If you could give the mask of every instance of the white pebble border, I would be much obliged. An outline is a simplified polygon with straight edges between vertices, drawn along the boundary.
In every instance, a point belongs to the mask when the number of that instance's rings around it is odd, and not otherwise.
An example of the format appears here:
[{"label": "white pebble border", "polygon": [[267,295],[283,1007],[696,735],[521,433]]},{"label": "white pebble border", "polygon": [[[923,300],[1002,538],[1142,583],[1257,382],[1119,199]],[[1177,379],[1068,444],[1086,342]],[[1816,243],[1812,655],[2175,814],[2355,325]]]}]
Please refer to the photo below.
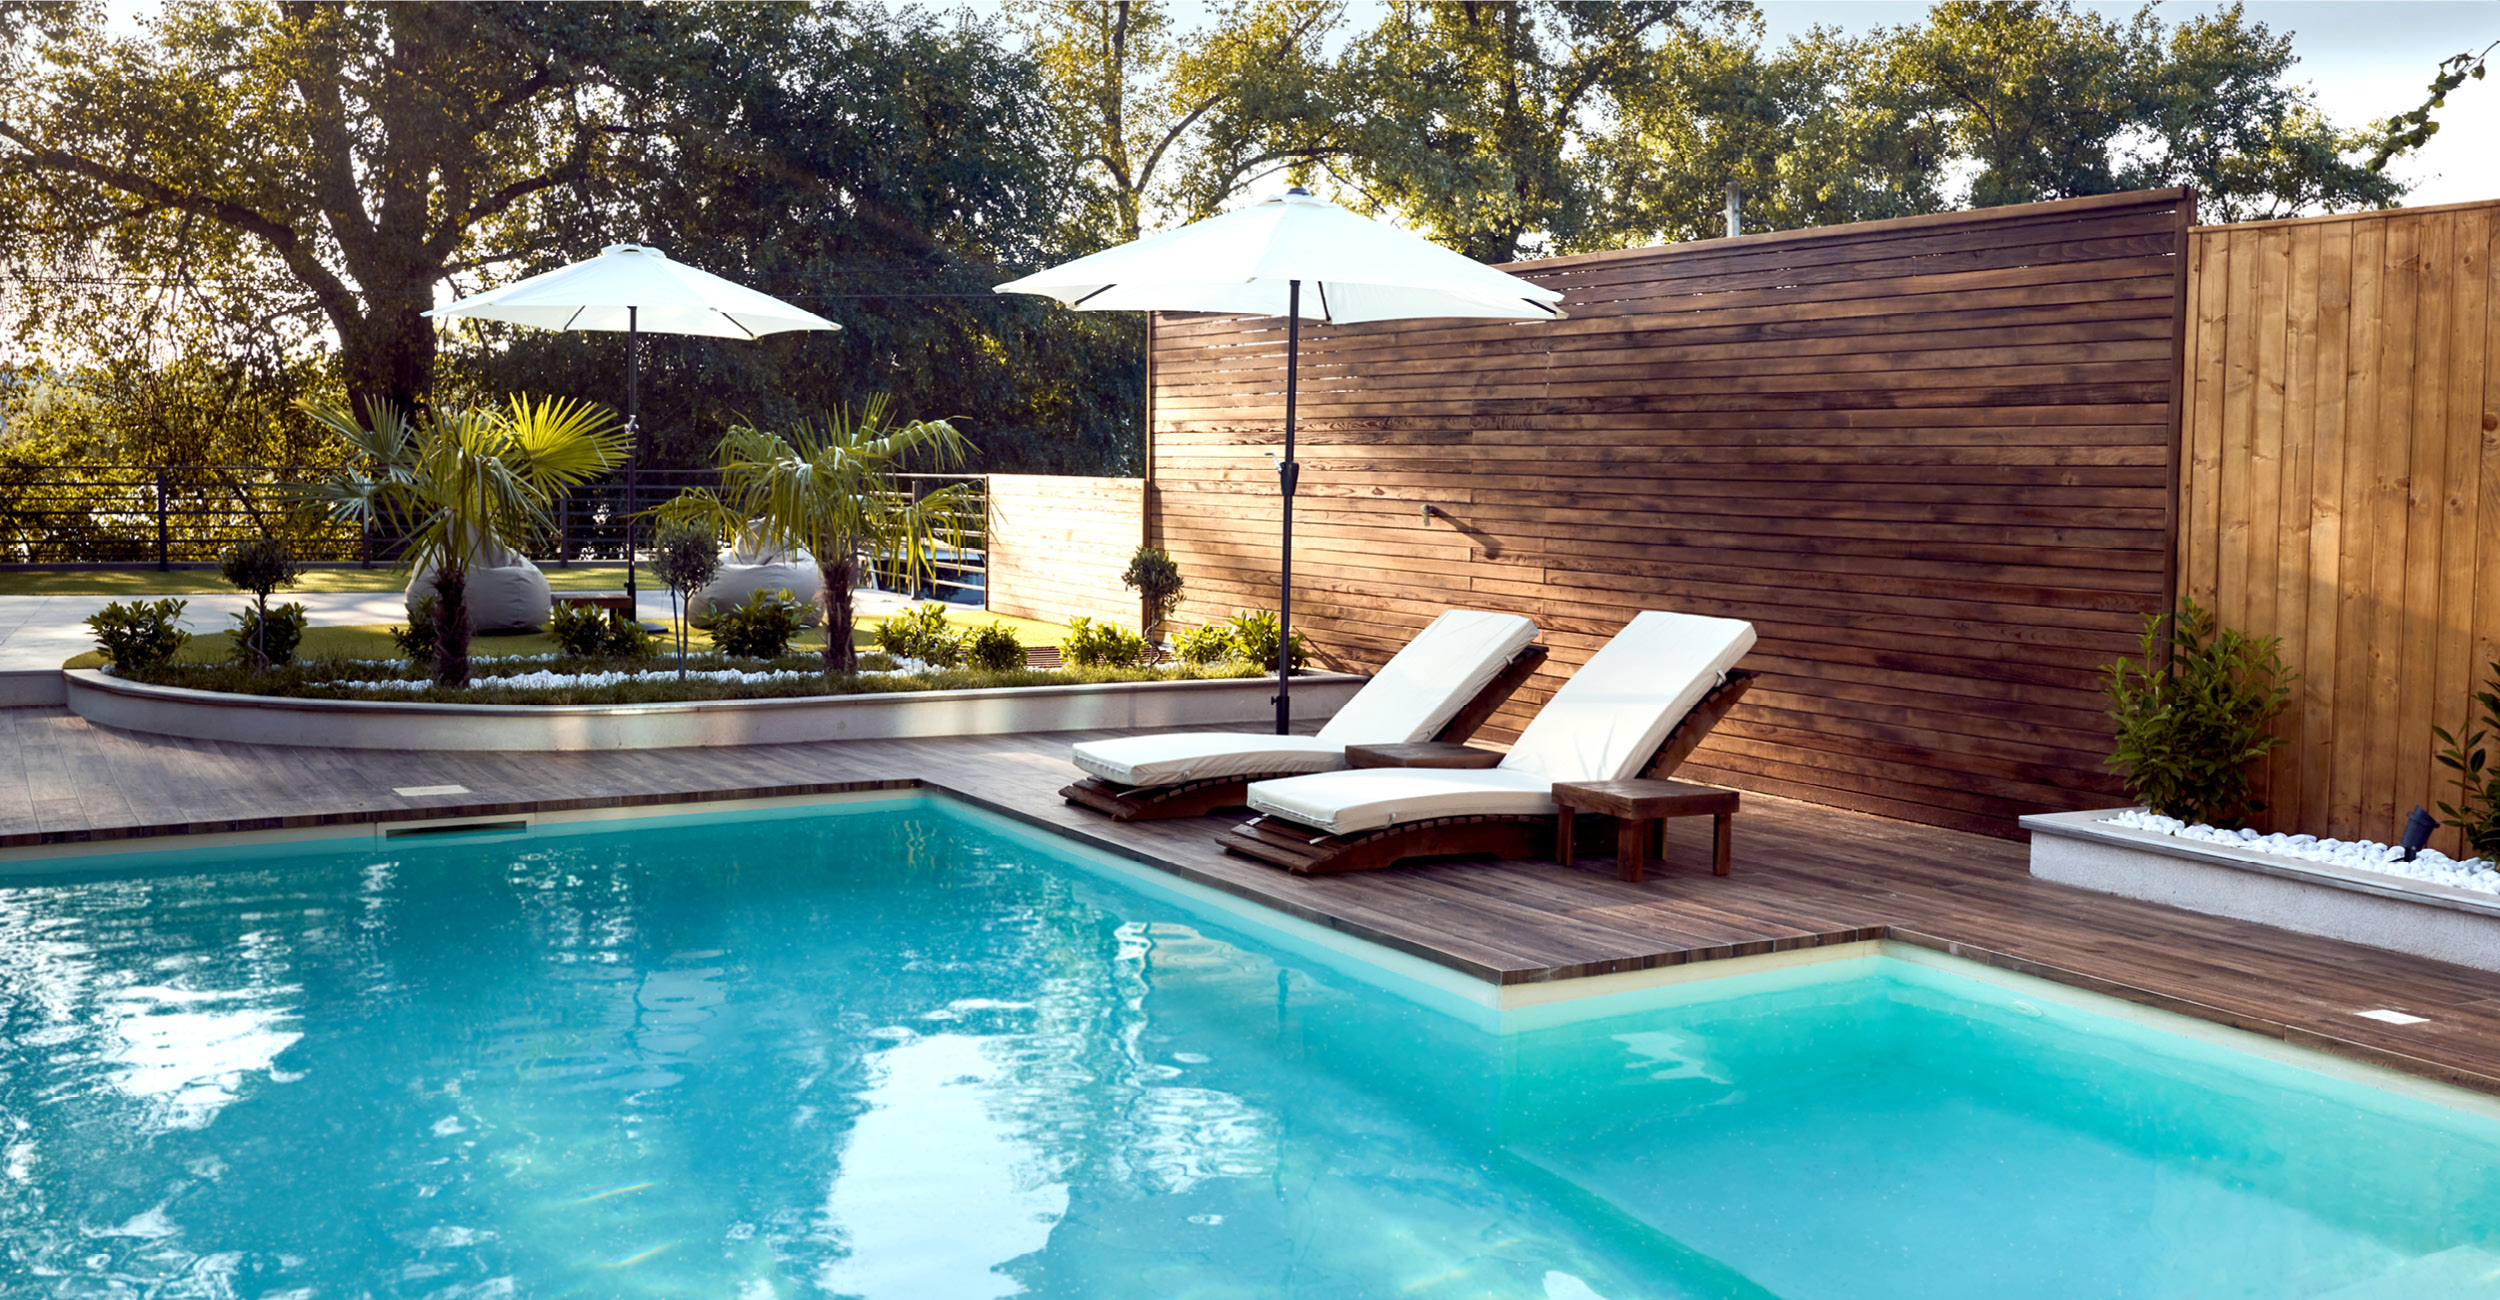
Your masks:
[{"label": "white pebble border", "polygon": [[2423,849],[2412,862],[2401,861],[2402,848],[2374,841],[2345,841],[2305,835],[2261,834],[2251,829],[2228,830],[2201,823],[2193,824],[2140,809],[2130,809],[2103,820],[2104,824],[2359,870],[2363,870],[2500,896],[2500,865],[2488,859],[2454,860],[2435,850]]},{"label": "white pebble border", "polygon": [[[648,670],[563,673],[546,670],[512,675],[475,677],[469,690],[484,687],[525,690],[554,690],[613,685],[645,678],[676,680],[679,676],[672,657],[662,656]],[[820,678],[820,673],[804,670],[749,671],[734,669],[702,669],[691,666],[706,661],[706,656],[689,656],[683,680],[738,684],[783,683]],[[381,692],[420,692],[435,686],[431,680],[390,678],[322,682],[324,687]],[[862,669],[861,676],[903,676],[929,673],[931,667],[916,658],[899,657],[893,670]],[[496,656],[491,663],[548,662],[562,657],[553,653],[524,656]],[[364,659],[333,661],[361,666],[396,667],[401,661]],[[100,670],[115,676],[109,663]]]}]

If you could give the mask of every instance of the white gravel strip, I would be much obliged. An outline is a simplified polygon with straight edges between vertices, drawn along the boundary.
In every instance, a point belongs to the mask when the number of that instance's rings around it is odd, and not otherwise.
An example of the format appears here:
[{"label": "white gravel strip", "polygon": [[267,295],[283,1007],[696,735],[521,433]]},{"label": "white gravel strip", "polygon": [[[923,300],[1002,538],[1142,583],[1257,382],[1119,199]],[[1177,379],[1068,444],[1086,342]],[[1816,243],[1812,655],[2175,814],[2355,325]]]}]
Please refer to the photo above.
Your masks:
[{"label": "white gravel strip", "polygon": [[2144,809],[2131,809],[2102,820],[2106,824],[2302,860],[2363,870],[2500,896],[2500,865],[2488,859],[2455,860],[2435,850],[2423,849],[2412,862],[2401,861],[2402,847],[2373,841],[2345,841],[2305,835],[2261,834],[2251,829],[2231,830],[2154,814]]}]

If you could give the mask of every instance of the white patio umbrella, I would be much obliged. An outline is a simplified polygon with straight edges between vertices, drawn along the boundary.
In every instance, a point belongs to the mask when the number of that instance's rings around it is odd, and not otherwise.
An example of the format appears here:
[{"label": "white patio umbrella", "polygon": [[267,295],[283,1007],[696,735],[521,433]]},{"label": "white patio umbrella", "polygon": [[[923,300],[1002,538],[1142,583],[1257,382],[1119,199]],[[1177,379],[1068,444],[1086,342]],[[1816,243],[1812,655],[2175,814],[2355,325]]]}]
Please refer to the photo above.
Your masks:
[{"label": "white patio umbrella", "polygon": [[635,505],[638,486],[638,333],[646,331],[713,337],[755,339],[778,332],[840,329],[835,322],[672,259],[657,249],[631,242],[607,245],[600,256],[460,300],[424,314],[431,318],[493,320],[555,330],[623,331],[628,334],[627,594],[636,594]]},{"label": "white patio umbrella", "polygon": [[[1285,195],[1137,241],[997,286],[997,291],[1044,294],[1077,309],[1199,311],[1284,316],[1288,333],[1283,458],[1279,461],[1282,525],[1279,615],[1284,646],[1290,646],[1292,506],[1300,469],[1294,458],[1299,326],[1304,317],[1334,324],[1417,318],[1562,319],[1561,293],[1508,274],[1425,240],[1360,216],[1294,187]],[[1289,727],[1289,654],[1279,652],[1276,732],[1283,735]]]}]

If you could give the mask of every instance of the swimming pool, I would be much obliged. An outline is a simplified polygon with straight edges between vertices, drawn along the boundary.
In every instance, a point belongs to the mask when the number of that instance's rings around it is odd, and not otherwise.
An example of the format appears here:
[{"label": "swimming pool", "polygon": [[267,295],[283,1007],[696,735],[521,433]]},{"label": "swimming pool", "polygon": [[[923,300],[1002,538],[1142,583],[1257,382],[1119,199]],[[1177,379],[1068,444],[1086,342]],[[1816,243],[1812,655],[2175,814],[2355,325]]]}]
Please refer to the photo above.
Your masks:
[{"label": "swimming pool", "polygon": [[511,833],[294,845],[93,859],[0,886],[0,1278],[9,1293],[317,1296],[1426,1297],[2419,1297],[2500,1296],[2500,1121],[2484,1103],[2361,1070],[1930,955],[1872,951],[1563,1002],[1536,988],[1513,997],[935,798],[539,826]]}]

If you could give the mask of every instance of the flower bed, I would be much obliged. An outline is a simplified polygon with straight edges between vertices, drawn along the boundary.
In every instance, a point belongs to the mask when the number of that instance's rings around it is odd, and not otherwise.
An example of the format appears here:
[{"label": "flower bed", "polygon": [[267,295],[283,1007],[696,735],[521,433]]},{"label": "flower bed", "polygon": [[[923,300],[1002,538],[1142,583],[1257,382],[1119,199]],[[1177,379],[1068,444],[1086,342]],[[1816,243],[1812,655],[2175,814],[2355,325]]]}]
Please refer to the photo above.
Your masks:
[{"label": "flower bed", "polygon": [[717,655],[689,655],[682,680],[673,657],[626,661],[543,654],[473,659],[470,687],[442,688],[401,661],[358,659],[311,660],[258,674],[241,665],[176,663],[132,679],[145,684],[242,695],[327,700],[378,700],[501,705],[621,705],[1140,682],[1245,679],[1265,676],[1263,671],[1241,663],[1135,668],[1077,667],[991,671],[964,668],[932,669],[913,660],[878,654],[862,655],[860,673],[828,677],[816,655],[790,655],[771,660],[732,659]]}]

